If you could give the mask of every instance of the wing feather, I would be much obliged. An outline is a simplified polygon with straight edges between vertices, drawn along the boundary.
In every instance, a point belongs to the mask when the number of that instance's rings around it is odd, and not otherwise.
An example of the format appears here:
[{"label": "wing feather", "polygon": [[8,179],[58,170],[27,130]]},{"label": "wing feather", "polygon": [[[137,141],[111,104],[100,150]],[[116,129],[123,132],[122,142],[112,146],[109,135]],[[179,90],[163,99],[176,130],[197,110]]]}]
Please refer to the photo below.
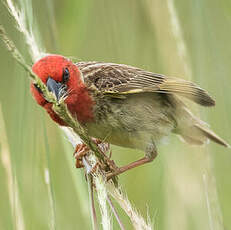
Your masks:
[{"label": "wing feather", "polygon": [[120,94],[127,95],[125,94],[130,94],[146,92],[151,92],[173,94],[185,97],[201,105],[206,106],[211,106],[215,105],[215,101],[209,96],[207,92],[192,82],[177,78],[173,78],[169,77],[163,75],[150,72],[134,67],[126,65],[120,64],[109,63],[93,62],[81,62],[76,64],[82,73],[84,78],[85,83],[89,86],[93,85],[96,89],[105,94],[118,96]]}]

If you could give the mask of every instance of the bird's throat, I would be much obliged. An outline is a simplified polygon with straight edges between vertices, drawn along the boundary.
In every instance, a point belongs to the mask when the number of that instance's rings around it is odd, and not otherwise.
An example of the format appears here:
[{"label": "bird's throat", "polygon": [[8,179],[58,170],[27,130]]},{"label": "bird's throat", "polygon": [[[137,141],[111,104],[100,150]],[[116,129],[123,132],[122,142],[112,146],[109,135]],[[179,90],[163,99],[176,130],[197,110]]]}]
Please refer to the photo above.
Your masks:
[{"label": "bird's throat", "polygon": [[85,86],[81,86],[77,89],[72,91],[65,100],[65,104],[66,103],[68,108],[72,115],[72,116],[78,120],[78,122],[83,123],[90,122],[94,120],[93,111],[94,102],[88,90]]}]

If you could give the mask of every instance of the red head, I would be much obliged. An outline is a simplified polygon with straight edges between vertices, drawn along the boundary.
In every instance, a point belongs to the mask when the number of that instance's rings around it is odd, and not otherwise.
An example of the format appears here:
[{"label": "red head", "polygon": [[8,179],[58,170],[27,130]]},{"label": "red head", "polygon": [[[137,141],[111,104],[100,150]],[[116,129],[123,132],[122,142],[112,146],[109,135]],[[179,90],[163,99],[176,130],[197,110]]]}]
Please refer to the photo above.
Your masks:
[{"label": "red head", "polygon": [[[66,97],[65,102],[73,116],[78,119],[79,122],[87,122],[92,120],[93,118],[92,110],[93,102],[85,85],[81,77],[81,73],[76,65],[69,60],[62,56],[58,55],[48,55],[35,63],[32,68],[33,72],[47,85],[49,91],[53,92],[58,100],[64,96]],[[62,125],[66,125],[55,113],[52,109],[52,104],[46,101],[41,91],[33,84],[31,84],[31,91],[34,97],[38,104],[45,108],[53,120]]]}]

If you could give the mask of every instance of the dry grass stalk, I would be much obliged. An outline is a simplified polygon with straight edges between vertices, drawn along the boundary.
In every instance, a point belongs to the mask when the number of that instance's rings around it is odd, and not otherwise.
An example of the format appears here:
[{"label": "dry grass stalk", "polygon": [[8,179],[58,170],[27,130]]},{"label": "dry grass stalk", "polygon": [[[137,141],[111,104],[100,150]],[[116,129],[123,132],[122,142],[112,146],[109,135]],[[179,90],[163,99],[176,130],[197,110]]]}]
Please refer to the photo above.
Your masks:
[{"label": "dry grass stalk", "polygon": [[118,188],[115,188],[113,184],[109,182],[108,184],[107,182],[107,188],[110,194],[118,203],[122,209],[123,209],[130,219],[135,230],[151,230],[153,229],[152,225],[141,216],[136,209],[131,203],[128,198],[123,192],[122,189]]}]

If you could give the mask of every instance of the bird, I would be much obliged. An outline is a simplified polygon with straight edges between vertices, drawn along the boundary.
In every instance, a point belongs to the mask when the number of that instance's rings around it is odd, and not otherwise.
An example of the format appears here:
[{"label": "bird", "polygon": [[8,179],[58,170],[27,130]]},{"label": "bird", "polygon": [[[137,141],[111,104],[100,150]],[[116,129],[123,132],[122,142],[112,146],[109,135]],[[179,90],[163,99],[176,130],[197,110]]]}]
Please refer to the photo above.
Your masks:
[{"label": "bird", "polygon": [[[204,145],[210,140],[228,148],[229,144],[212,131],[206,123],[198,118],[193,114],[182,100],[183,97],[205,107],[210,107],[215,105],[215,101],[206,91],[190,81],[151,72],[135,67],[123,64],[107,63],[94,61],[74,63],[69,59],[61,55],[52,54],[44,57],[33,64],[32,70],[55,96],[58,102],[62,97],[66,105],[71,114],[87,131],[91,137],[115,145],[144,151],[144,157],[127,165],[120,167],[116,175],[154,160],[158,154],[157,147],[171,134],[176,134],[187,143],[195,145]],[[36,83],[31,82],[31,92],[37,103],[44,108],[53,120],[61,126],[68,126],[52,109],[52,104],[45,99],[41,90]]]}]

